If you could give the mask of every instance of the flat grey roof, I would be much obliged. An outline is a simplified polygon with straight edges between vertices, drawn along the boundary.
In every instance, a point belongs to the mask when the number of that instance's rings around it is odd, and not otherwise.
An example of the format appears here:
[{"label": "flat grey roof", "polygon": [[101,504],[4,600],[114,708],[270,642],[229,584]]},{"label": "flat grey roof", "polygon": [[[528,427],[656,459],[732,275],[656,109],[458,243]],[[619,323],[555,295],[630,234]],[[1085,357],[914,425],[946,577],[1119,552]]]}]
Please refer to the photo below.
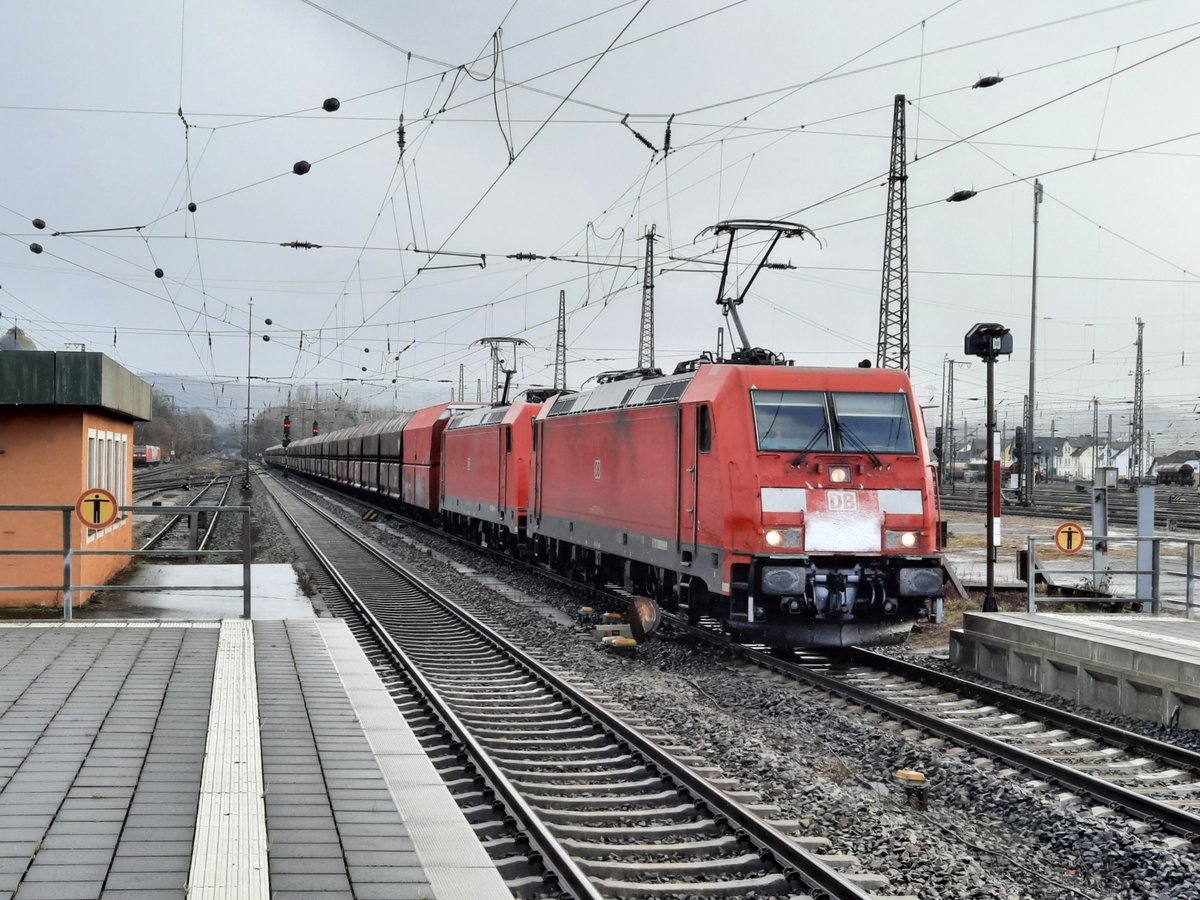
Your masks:
[{"label": "flat grey roof", "polygon": [[118,416],[139,421],[150,421],[152,386],[100,352],[32,351],[0,352],[0,406],[24,405],[69,406],[99,408]]}]

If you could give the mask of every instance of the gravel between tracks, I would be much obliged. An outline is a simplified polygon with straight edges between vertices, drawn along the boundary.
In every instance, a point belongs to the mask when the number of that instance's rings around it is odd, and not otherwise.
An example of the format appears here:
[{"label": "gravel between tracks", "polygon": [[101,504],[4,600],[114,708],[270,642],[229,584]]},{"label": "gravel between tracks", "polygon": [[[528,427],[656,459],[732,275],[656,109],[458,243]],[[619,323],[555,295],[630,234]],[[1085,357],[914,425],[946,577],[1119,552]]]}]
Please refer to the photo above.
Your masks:
[{"label": "gravel between tracks", "polygon": [[[915,895],[926,900],[1058,898],[1200,898],[1200,858],[1187,849],[1167,850],[1157,829],[1139,830],[1125,817],[1102,819],[1061,804],[1058,790],[1033,787],[1027,778],[944,746],[843,706],[821,694],[747,670],[676,640],[658,637],[640,646],[634,656],[612,655],[590,640],[582,628],[561,626],[533,610],[512,603],[403,540],[401,535],[462,560],[462,550],[395,521],[370,526],[351,514],[348,521],[393,552],[398,561],[452,592],[481,604],[525,646],[536,649],[542,659],[596,685],[614,699],[638,711],[672,737],[780,807],[784,816],[801,820],[803,832],[830,838],[833,852],[857,855],[863,869],[888,875],[890,893]],[[572,615],[581,602],[563,590],[503,563],[479,556],[467,564]],[[273,562],[292,561],[296,555],[285,532],[264,513],[255,517],[256,543]],[[927,810],[910,807],[890,784],[898,768],[916,768],[932,779]]]}]

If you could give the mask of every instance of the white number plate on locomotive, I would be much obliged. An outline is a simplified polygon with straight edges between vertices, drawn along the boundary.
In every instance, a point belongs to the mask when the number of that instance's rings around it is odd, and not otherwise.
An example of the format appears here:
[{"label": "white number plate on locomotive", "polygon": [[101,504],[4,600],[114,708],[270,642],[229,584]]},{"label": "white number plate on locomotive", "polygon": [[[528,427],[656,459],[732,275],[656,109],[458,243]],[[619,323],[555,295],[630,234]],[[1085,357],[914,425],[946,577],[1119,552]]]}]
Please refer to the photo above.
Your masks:
[{"label": "white number plate on locomotive", "polygon": [[828,511],[843,512],[848,512],[857,511],[858,506],[856,492],[850,491],[839,491],[829,490],[826,495],[826,507]]}]

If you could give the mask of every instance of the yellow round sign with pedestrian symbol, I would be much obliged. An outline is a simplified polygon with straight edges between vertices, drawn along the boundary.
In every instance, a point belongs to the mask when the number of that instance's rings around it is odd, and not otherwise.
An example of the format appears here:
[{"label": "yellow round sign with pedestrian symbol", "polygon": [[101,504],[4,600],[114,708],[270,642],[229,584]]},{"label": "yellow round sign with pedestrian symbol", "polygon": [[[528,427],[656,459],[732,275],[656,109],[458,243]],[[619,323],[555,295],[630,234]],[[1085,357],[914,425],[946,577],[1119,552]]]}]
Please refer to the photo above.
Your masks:
[{"label": "yellow round sign with pedestrian symbol", "polygon": [[119,512],[117,500],[111,492],[100,488],[88,488],[79,498],[75,506],[76,514],[80,521],[90,529],[103,529],[112,523],[116,518]]},{"label": "yellow round sign with pedestrian symbol", "polygon": [[1077,553],[1082,549],[1085,542],[1085,534],[1081,525],[1073,522],[1062,523],[1057,529],[1054,538],[1056,546],[1061,553],[1071,555]]}]

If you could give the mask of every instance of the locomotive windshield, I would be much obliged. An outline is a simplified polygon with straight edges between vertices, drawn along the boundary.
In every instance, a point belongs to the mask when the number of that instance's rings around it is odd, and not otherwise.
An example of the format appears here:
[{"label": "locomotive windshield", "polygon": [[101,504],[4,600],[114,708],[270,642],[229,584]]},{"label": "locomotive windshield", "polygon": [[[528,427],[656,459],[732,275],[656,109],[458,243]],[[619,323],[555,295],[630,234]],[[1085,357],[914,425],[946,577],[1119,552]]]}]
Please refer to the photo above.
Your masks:
[{"label": "locomotive windshield", "polygon": [[907,398],[903,393],[838,392],[827,394],[815,391],[751,391],[759,450],[807,452],[824,451],[911,454],[916,451]]},{"label": "locomotive windshield", "polygon": [[839,431],[845,433],[841,442],[843,450],[851,450],[856,445],[863,450],[879,453],[911,454],[915,452],[914,440],[907,399],[903,393],[857,393],[833,393],[832,398]]},{"label": "locomotive windshield", "polygon": [[818,392],[779,391],[752,391],[756,427],[760,449],[798,451],[809,450],[831,450],[825,394]]}]

